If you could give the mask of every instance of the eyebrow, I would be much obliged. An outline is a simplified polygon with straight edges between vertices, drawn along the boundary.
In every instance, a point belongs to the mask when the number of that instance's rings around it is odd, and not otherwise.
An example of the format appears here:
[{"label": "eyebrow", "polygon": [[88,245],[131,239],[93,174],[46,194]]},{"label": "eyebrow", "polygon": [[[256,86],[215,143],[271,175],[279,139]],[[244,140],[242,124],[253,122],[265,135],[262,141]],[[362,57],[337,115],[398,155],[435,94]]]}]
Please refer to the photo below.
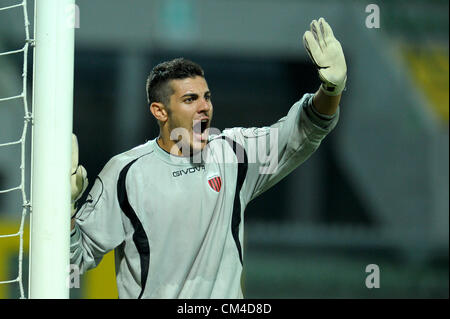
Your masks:
[{"label": "eyebrow", "polygon": [[[184,94],[184,95],[180,97],[182,98],[189,97],[193,97],[197,98],[198,96],[198,94],[196,93],[186,93],[188,94]],[[209,91],[207,91],[203,94],[206,95],[211,95],[211,92]]]},{"label": "eyebrow", "polygon": [[186,93],[188,94],[183,94],[185,95],[181,96],[181,98],[188,97],[198,97],[198,94],[194,93]]}]

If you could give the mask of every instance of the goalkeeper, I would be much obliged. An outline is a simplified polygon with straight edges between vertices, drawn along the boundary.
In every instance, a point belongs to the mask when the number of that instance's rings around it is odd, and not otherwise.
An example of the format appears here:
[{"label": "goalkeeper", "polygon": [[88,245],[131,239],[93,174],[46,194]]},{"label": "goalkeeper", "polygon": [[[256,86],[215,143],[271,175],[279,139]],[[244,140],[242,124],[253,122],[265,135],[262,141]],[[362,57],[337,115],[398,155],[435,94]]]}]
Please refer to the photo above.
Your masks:
[{"label": "goalkeeper", "polygon": [[[219,134],[213,134],[211,124],[213,109],[210,92],[203,71],[199,65],[181,58],[159,64],[150,73],[147,83],[149,109],[160,125],[160,133],[157,138],[112,158],[96,178],[85,203],[77,210],[76,203],[87,186],[86,170],[78,164],[78,146],[75,138],[73,145],[71,263],[78,265],[82,273],[97,266],[105,254],[114,249],[116,276],[119,298],[243,298],[240,282],[243,266],[244,210],[249,202],[275,184],[308,158],[318,147],[327,134],[335,127],[338,120],[340,97],[345,85],[347,71],[343,51],[327,22],[322,18],[313,21],[303,37],[303,43],[318,72],[322,84],[315,94],[306,94],[292,106],[287,115],[268,128],[230,128]],[[195,160],[198,154],[202,155],[200,160]]]}]

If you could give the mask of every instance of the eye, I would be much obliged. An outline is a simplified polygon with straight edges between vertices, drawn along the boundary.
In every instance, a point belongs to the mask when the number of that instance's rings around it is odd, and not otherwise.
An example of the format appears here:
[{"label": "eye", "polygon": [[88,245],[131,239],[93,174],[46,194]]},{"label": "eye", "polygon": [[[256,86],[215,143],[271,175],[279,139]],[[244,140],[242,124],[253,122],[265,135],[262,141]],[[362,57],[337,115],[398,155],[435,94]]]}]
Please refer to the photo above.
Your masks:
[{"label": "eye", "polygon": [[205,100],[207,101],[211,100],[211,95],[205,95]]},{"label": "eye", "polygon": [[184,100],[184,102],[189,103],[193,101],[194,99],[191,97],[187,98]]}]

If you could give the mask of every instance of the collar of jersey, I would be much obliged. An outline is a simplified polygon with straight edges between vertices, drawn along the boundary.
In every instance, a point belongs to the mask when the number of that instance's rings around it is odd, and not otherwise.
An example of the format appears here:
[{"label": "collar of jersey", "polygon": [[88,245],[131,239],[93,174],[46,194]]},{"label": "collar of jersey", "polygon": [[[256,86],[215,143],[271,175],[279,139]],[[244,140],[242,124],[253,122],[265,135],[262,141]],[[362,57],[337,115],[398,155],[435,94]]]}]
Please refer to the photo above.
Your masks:
[{"label": "collar of jersey", "polygon": [[174,155],[161,148],[157,142],[157,138],[153,140],[155,152],[158,157],[164,161],[170,164],[177,165],[189,164],[192,165],[192,157],[190,156],[180,156]]}]

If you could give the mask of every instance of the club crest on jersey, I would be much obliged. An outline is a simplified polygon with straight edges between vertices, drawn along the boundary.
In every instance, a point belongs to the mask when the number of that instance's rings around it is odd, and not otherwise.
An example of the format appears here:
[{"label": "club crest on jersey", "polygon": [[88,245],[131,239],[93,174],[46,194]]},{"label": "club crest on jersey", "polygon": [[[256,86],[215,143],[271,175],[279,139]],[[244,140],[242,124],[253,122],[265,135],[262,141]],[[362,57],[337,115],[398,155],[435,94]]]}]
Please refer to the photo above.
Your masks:
[{"label": "club crest on jersey", "polygon": [[209,185],[214,191],[219,192],[221,188],[222,182],[221,177],[219,176],[215,176],[207,180]]}]

